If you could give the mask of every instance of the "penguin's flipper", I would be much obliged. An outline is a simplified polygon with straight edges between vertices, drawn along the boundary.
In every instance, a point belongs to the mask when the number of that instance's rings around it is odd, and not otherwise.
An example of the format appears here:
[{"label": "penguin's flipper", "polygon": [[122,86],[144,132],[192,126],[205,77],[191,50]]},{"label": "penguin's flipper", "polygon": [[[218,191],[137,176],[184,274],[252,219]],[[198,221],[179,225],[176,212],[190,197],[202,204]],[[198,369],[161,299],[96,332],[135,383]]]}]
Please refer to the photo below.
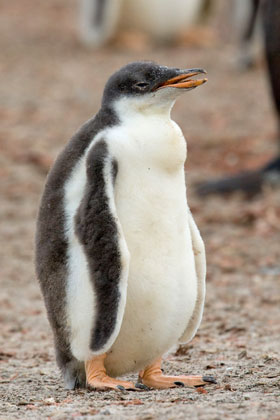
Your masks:
[{"label": "penguin's flipper", "polygon": [[191,340],[195,334],[199,325],[201,321],[203,311],[205,296],[205,289],[206,267],[206,257],[204,243],[201,237],[200,233],[194,220],[190,210],[188,216],[189,220],[189,226],[191,235],[193,251],[195,260],[195,266],[197,277],[197,298],[194,311],[190,321],[187,326],[187,327],[179,341],[181,343],[185,343]]},{"label": "penguin's flipper", "polygon": [[[90,333],[90,352],[96,355],[105,353],[112,346],[118,335],[122,322],[126,301],[126,296],[129,262],[129,253],[118,217],[114,199],[114,185],[118,170],[118,164],[110,154],[106,141],[102,139],[98,141],[92,146],[87,155],[86,166],[86,172],[87,180],[85,190],[75,218],[75,231],[86,257],[89,274],[94,296],[93,323]],[[80,325],[81,330],[84,325]]]}]

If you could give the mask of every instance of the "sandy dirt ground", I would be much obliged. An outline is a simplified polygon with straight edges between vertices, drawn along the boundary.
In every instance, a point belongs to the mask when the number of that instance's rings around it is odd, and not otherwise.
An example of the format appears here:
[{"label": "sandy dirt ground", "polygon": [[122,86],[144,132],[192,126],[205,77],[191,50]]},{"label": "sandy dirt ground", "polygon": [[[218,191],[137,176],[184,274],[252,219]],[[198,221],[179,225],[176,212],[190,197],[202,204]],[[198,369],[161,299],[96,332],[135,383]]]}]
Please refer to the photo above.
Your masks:
[{"label": "sandy dirt ground", "polygon": [[[267,186],[261,196],[249,199],[238,194],[227,198],[197,198],[194,193],[194,185],[198,181],[247,168],[252,168],[266,161],[276,150],[276,126],[263,64],[248,73],[240,73],[234,66],[236,47],[225,44],[213,33],[194,45],[183,43],[168,48],[135,41],[135,45],[109,47],[100,51],[93,51],[80,44],[77,35],[77,13],[75,0],[22,0],[18,2],[3,0],[0,6],[1,89],[0,94],[0,175],[1,179],[0,214],[1,231],[0,238],[0,315],[1,327],[0,350],[0,420],[21,419],[164,419],[244,419],[279,420],[280,394],[280,311],[280,191]],[[165,372],[215,375],[218,384],[196,389],[182,388],[163,391],[133,392],[93,392],[82,390],[72,392],[64,390],[55,362],[51,334],[33,266],[35,220],[39,199],[49,166],[68,139],[81,124],[98,110],[104,84],[111,73],[125,63],[143,58],[178,67],[205,67],[210,77],[208,84],[183,96],[174,107],[173,117],[181,126],[188,141],[187,173],[189,202],[206,244],[208,264],[207,297],[202,325],[192,342],[166,357],[164,365]]]}]

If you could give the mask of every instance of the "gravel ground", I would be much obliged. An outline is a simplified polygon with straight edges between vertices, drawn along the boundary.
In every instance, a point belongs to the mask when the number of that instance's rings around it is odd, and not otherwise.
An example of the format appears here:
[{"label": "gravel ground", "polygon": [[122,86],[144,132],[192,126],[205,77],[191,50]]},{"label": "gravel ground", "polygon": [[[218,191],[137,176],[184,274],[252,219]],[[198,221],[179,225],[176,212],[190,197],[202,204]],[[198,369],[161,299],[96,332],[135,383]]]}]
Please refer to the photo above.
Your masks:
[{"label": "gravel ground", "polygon": [[[0,274],[1,284],[0,307],[1,332],[0,345],[0,375],[1,419],[119,419],[230,419],[279,420],[280,384],[279,354],[280,254],[280,191],[266,186],[261,196],[249,199],[238,194],[225,199],[215,197],[202,200],[196,197],[193,190],[197,181],[247,168],[252,168],[266,161],[274,152],[276,127],[263,66],[259,65],[254,71],[240,74],[234,67],[235,46],[224,44],[212,31],[209,45],[203,42],[192,45],[185,43],[167,48],[137,41],[125,46],[120,43],[99,51],[91,51],[80,44],[77,37],[75,0],[22,0],[18,2],[3,0],[0,7],[0,39],[1,61],[0,113],[3,121],[0,128],[1,227],[0,244]],[[205,67],[210,75],[208,84],[184,96],[175,107],[173,117],[181,126],[188,140],[188,154],[187,173],[190,205],[206,244],[208,261],[207,298],[202,325],[192,342],[165,357],[164,370],[169,373],[199,373],[215,375],[218,384],[196,389],[189,388],[143,392],[115,392],[65,391],[55,363],[51,334],[34,271],[33,260],[34,228],[39,199],[49,166],[73,132],[98,109],[104,84],[110,74],[124,63],[143,58],[180,67]]]}]

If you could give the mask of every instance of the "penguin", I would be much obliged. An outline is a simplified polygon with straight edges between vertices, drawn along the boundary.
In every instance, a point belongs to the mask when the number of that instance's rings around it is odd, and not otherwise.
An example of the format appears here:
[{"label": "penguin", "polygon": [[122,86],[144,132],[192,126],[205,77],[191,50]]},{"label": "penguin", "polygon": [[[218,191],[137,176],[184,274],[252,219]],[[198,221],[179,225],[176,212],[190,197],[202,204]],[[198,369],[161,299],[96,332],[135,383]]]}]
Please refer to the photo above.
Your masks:
[{"label": "penguin", "polygon": [[233,28],[239,34],[238,38],[239,50],[237,56],[237,69],[245,71],[251,69],[256,66],[259,57],[261,53],[261,35],[260,9],[261,0],[252,0],[245,2],[242,0],[237,0],[231,5],[233,8],[232,12],[233,18]]},{"label": "penguin", "polygon": [[[171,119],[170,112],[177,98],[183,93],[205,83],[207,78],[192,78],[205,73],[203,69],[182,70],[158,65],[152,62],[134,62],[125,66],[111,76],[105,86],[101,107],[98,113],[81,127],[62,151],[48,175],[38,214],[36,237],[36,269],[54,338],[57,363],[62,372],[66,389],[86,386],[96,389],[170,388],[182,385],[197,386],[214,381],[213,377],[195,376],[164,376],[161,367],[161,357],[177,343],[185,343],[192,339],[200,323],[204,304],[206,263],[204,245],[187,203],[184,167],[186,156],[186,141],[179,126]],[[123,381],[115,377],[139,371],[139,382]]]},{"label": "penguin", "polygon": [[80,10],[80,35],[82,40],[87,44],[97,48],[105,45],[109,43],[120,29],[142,31],[157,42],[174,41],[179,34],[188,28],[197,21],[203,7],[203,0],[173,0],[172,4],[169,0],[144,0],[140,1],[122,0],[82,0]]},{"label": "penguin", "polygon": [[[196,192],[201,198],[211,194],[229,195],[238,191],[242,192],[247,198],[251,198],[256,195],[263,193],[266,185],[274,188],[279,188],[280,182],[280,81],[279,83],[280,61],[280,0],[267,0],[263,1],[255,0],[251,0],[251,6],[254,5],[256,9],[252,16],[259,14],[262,20],[264,43],[268,75],[278,126],[277,141],[278,145],[276,153],[270,159],[260,166],[251,170],[245,170],[233,175],[201,182],[196,185]],[[252,23],[254,27],[254,18]]]}]

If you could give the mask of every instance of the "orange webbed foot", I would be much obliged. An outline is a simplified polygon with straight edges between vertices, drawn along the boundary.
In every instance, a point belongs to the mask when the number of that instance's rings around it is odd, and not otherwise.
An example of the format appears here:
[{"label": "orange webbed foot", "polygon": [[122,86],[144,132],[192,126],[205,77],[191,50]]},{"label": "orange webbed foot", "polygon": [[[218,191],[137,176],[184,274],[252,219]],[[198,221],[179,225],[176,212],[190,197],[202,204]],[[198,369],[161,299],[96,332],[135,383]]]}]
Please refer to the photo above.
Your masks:
[{"label": "orange webbed foot", "polygon": [[151,365],[147,367],[139,373],[139,380],[143,384],[151,388],[160,389],[175,388],[173,387],[184,386],[194,387],[203,386],[209,383],[216,383],[214,377],[210,376],[204,376],[200,375],[194,376],[184,376],[186,375],[172,376],[164,375],[161,369],[161,359],[159,359]]},{"label": "orange webbed foot", "polygon": [[104,361],[106,357],[106,354],[102,354],[104,355],[97,356],[88,361],[85,362],[86,378],[88,387],[97,390],[106,390],[113,389],[119,391],[123,391],[127,390],[131,391],[142,390],[147,390],[148,388],[144,384],[138,383],[134,385],[132,382],[119,380],[111,377],[107,375],[106,370],[104,365]]}]

